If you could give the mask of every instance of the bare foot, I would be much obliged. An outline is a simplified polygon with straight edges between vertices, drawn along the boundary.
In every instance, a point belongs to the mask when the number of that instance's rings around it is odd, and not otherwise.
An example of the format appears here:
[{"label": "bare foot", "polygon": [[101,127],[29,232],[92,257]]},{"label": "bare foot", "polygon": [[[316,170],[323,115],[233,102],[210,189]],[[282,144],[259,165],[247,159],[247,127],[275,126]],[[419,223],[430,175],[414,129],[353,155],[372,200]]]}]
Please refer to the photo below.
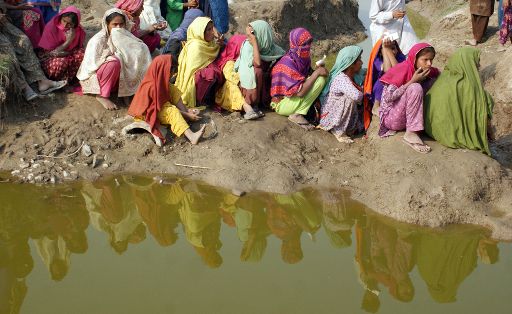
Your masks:
[{"label": "bare foot", "polygon": [[475,39],[471,39],[469,40],[465,40],[465,43],[466,45],[475,46],[477,45],[477,41]]},{"label": "bare foot", "polygon": [[96,96],[97,101],[107,110],[116,110],[118,109],[117,105],[113,103],[110,99],[100,96]]},{"label": "bare foot", "polygon": [[306,119],[303,115],[297,114],[293,114],[288,117],[288,120],[296,124],[302,128],[308,131],[313,130],[315,127],[311,124]]},{"label": "bare foot", "polygon": [[196,132],[192,132],[190,129],[190,128],[185,131],[185,135],[193,145],[195,145],[197,144],[204,133],[205,131],[206,125],[202,125],[200,129]]},{"label": "bare foot", "polygon": [[350,138],[350,137],[345,134],[334,134],[335,138],[341,143],[345,143],[350,144],[355,142]]}]

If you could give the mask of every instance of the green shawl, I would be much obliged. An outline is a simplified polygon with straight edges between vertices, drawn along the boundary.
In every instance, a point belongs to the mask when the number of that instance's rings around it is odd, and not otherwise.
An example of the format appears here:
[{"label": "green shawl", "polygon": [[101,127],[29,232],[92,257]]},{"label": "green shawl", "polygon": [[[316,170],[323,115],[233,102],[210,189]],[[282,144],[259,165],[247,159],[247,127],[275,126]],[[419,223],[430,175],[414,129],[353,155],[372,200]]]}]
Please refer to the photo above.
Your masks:
[{"label": "green shawl", "polygon": [[[332,81],[342,72],[351,66],[361,55],[363,51],[362,47],[356,46],[347,46],[340,50],[338,54],[334,65],[329,74],[328,80],[321,94],[321,97],[325,97],[328,95]],[[357,84],[362,85],[364,78],[365,77],[358,74],[354,79]]]},{"label": "green shawl", "polygon": [[482,151],[490,155],[487,137],[487,123],[492,114],[493,102],[492,98],[484,89],[478,73],[478,66],[480,58],[480,51],[471,47],[465,47],[456,51],[448,61],[445,68],[424,99],[424,129],[433,139],[450,148],[464,148]]},{"label": "green shawl", "polygon": [[[283,56],[285,52],[283,49],[274,43],[273,31],[271,27],[267,22],[260,20],[255,21],[248,24],[253,28],[255,37],[256,37],[261,59],[264,61],[269,62],[273,61]],[[240,86],[246,89],[256,89],[256,81],[253,66],[253,57],[254,57],[252,45],[246,39],[241,48],[240,55],[235,64],[234,69],[240,76]]]}]

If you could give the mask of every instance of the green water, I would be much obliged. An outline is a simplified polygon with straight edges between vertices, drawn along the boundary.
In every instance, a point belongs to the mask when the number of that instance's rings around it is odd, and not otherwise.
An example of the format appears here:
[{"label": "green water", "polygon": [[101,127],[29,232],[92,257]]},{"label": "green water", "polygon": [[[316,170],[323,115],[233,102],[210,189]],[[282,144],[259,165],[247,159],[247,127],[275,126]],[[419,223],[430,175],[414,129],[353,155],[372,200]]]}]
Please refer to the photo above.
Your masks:
[{"label": "green water", "polygon": [[367,311],[385,313],[508,313],[512,305],[512,268],[511,245],[492,241],[485,230],[467,226],[452,227],[442,231],[415,227],[382,218],[351,199],[346,192],[305,190],[288,196],[257,193],[236,197],[226,191],[191,181],[170,178],[159,184],[150,179],[130,176],[121,176],[101,182],[42,187],[0,183],[0,313],[158,313],[363,313]]}]

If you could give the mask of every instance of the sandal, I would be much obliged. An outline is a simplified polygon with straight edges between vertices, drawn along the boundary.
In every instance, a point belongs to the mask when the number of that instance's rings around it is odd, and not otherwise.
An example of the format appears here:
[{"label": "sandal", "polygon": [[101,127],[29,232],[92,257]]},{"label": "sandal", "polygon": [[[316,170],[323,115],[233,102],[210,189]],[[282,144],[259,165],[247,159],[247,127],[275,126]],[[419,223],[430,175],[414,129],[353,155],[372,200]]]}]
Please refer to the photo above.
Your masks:
[{"label": "sandal", "polygon": [[24,97],[26,101],[31,101],[38,97],[39,95],[31,88],[27,88],[24,93]]},{"label": "sandal", "polygon": [[50,87],[45,90],[41,91],[40,92],[41,95],[46,95],[54,91],[62,88],[67,85],[67,81],[65,80],[61,81],[54,81],[54,82],[53,86]]},{"label": "sandal", "polygon": [[426,154],[430,152],[431,150],[431,149],[428,145],[419,143],[415,143],[407,141],[405,138],[402,138],[402,141],[409,146],[415,151],[419,153]]},{"label": "sandal", "polygon": [[257,112],[253,111],[249,111],[245,113],[243,117],[246,120],[252,120],[260,118],[260,116]]}]

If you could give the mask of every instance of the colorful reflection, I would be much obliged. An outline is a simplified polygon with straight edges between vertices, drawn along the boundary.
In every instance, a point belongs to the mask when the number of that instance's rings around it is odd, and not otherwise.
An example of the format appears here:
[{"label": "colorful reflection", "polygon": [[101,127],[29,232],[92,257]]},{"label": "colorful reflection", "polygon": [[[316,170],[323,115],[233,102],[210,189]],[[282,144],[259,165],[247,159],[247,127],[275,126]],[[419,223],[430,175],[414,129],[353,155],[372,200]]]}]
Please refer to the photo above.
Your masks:
[{"label": "colorful reflection", "polygon": [[85,254],[89,248],[85,230],[90,226],[100,232],[113,251],[120,255],[150,239],[163,248],[170,249],[182,238],[202,263],[209,268],[221,268],[224,260],[234,257],[221,255],[221,229],[232,229],[241,244],[239,258],[241,262],[257,263],[264,260],[270,240],[278,242],[279,256],[285,264],[299,264],[308,253],[303,251],[303,241],[316,241],[319,233],[324,233],[333,250],[353,247],[355,264],[362,291],[361,310],[372,313],[378,312],[381,306],[381,294],[386,293],[399,302],[411,302],[416,295],[411,273],[415,268],[424,282],[432,300],[438,303],[456,302],[459,285],[475,270],[479,257],[482,264],[492,264],[497,262],[499,255],[497,243],[489,238],[487,231],[471,227],[460,226],[438,231],[397,223],[373,213],[349,198],[346,192],[308,189],[288,195],[253,193],[240,197],[202,183],[183,179],[170,178],[158,183],[151,179],[133,176],[121,176],[100,182],[87,182],[71,186],[44,187],[1,184],[0,197],[3,201],[0,210],[0,313],[18,313],[29,288],[26,280],[34,266],[34,259],[39,258],[45,265],[52,281],[61,281],[72,271],[72,254]]}]

